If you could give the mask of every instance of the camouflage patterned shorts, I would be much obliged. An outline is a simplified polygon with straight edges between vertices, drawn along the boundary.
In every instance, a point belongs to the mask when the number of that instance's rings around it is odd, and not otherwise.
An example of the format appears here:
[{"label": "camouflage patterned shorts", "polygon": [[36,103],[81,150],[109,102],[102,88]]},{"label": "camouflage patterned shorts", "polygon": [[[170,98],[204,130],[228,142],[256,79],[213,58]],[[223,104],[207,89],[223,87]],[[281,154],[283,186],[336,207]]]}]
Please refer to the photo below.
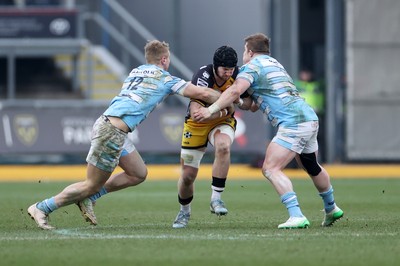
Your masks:
[{"label": "camouflage patterned shorts", "polygon": [[112,125],[106,116],[102,116],[97,119],[93,127],[92,131],[91,142],[91,146],[89,152],[87,156],[86,161],[100,169],[110,173],[114,171],[119,162],[119,159],[126,136],[127,138],[127,133],[126,133]]}]

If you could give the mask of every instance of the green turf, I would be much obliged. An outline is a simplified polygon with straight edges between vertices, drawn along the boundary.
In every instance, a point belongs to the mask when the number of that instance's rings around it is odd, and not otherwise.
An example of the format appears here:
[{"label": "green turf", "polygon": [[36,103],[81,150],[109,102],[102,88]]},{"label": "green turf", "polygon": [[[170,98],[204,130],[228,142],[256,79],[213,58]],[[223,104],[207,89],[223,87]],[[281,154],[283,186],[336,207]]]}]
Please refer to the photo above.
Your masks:
[{"label": "green turf", "polygon": [[58,210],[51,215],[51,222],[58,230],[50,231],[41,231],[27,215],[26,208],[32,203],[55,194],[70,183],[0,183],[1,218],[0,223],[0,265],[199,265],[398,265],[400,257],[400,203],[400,179],[381,179],[333,180],[337,202],[345,212],[345,217],[331,228],[320,228],[323,216],[321,200],[309,180],[293,180],[303,212],[311,222],[311,228],[300,230],[278,230],[277,225],[287,219],[287,212],[270,184],[260,178],[260,181],[229,181],[223,196],[230,213],[225,217],[220,218],[209,213],[210,181],[197,181],[195,198],[192,207],[192,218],[187,229],[172,229],[171,225],[179,209],[175,181],[147,181],[139,186],[108,195],[99,200],[95,210],[100,224],[94,228],[84,222],[76,206],[69,206]]}]

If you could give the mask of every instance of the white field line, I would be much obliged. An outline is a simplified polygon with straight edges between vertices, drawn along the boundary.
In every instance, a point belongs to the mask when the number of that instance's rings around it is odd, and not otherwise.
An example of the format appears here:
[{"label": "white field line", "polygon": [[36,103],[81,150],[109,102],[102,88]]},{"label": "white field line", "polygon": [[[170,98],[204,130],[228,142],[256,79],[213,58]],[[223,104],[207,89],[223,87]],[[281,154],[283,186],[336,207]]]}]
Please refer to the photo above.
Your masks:
[{"label": "white field line", "polygon": [[[28,240],[35,241],[40,241],[75,239],[95,239],[100,240],[123,239],[162,239],[169,239],[190,240],[194,241],[201,240],[222,240],[245,241],[249,241],[269,239],[280,240],[284,241],[291,240],[297,240],[299,236],[316,237],[326,237],[333,236],[331,237],[351,236],[355,238],[382,237],[398,237],[400,233],[395,232],[379,233],[361,233],[335,232],[331,234],[323,232],[306,232],[307,228],[298,232],[291,231],[290,235],[282,233],[250,234],[235,234],[230,236],[225,234],[206,234],[202,233],[196,234],[191,233],[186,235],[168,234],[120,234],[104,233],[88,232],[87,228],[84,229],[60,229],[52,230],[53,235],[37,236],[0,236],[0,241],[24,241]],[[180,234],[184,229],[178,229]]]}]

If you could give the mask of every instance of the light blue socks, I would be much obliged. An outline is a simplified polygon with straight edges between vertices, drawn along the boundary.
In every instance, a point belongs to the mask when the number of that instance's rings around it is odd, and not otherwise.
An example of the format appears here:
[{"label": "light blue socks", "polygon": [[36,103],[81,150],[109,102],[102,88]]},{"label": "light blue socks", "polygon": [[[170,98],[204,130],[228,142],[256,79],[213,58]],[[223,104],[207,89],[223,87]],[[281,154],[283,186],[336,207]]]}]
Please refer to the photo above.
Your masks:
[{"label": "light blue socks", "polygon": [[328,213],[332,211],[335,207],[335,202],[333,194],[334,189],[333,191],[332,185],[329,190],[325,192],[319,193],[319,194],[323,200],[325,212]]},{"label": "light blue socks", "polygon": [[48,214],[52,212],[58,208],[56,204],[55,205],[55,201],[54,197],[50,197],[52,198],[46,199],[42,201],[37,204],[37,208],[44,212],[44,213]]},{"label": "light blue socks", "polygon": [[[58,209],[57,205],[56,205],[54,197],[51,197],[51,198],[43,200],[37,204],[37,208],[44,212],[44,213],[48,214],[52,212],[57,209]],[[89,197],[90,200],[95,201],[102,196],[108,193],[106,189],[103,186],[102,189],[100,191]]]},{"label": "light blue socks", "polygon": [[288,192],[279,197],[281,198],[281,202],[285,205],[289,213],[290,217],[302,217],[305,215],[303,215],[299,206],[299,205],[296,194],[295,192]]},{"label": "light blue socks", "polygon": [[93,202],[95,201],[102,196],[108,193],[106,189],[104,188],[106,187],[102,187],[100,191],[96,193],[89,197],[89,199]]}]

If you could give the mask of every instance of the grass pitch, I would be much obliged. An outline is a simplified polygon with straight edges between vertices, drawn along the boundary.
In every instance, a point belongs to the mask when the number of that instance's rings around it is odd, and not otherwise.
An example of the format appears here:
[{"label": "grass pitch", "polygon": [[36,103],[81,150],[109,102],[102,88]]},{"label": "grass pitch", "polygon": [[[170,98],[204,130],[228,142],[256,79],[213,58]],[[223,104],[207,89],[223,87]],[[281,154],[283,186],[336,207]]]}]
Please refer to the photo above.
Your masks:
[{"label": "grass pitch", "polygon": [[223,197],[230,213],[220,218],[208,212],[211,192],[210,181],[196,180],[196,190],[192,208],[192,217],[187,229],[172,229],[172,223],[179,209],[175,181],[147,181],[141,185],[106,195],[98,201],[95,209],[99,223],[95,228],[84,222],[77,207],[73,205],[60,209],[50,215],[50,223],[58,228],[53,231],[42,231],[27,215],[26,209],[30,204],[56,194],[71,182],[11,183],[0,183],[1,218],[0,223],[0,265],[7,265],[150,265],[381,265],[398,265],[400,257],[400,224],[399,219],[400,179],[332,179],[336,201],[345,213],[345,217],[332,227],[326,228],[319,227],[323,217],[322,202],[310,180],[292,180],[303,211],[311,223],[310,229],[290,230],[278,230],[277,225],[287,219],[287,212],[270,184],[264,180],[228,180]]}]

